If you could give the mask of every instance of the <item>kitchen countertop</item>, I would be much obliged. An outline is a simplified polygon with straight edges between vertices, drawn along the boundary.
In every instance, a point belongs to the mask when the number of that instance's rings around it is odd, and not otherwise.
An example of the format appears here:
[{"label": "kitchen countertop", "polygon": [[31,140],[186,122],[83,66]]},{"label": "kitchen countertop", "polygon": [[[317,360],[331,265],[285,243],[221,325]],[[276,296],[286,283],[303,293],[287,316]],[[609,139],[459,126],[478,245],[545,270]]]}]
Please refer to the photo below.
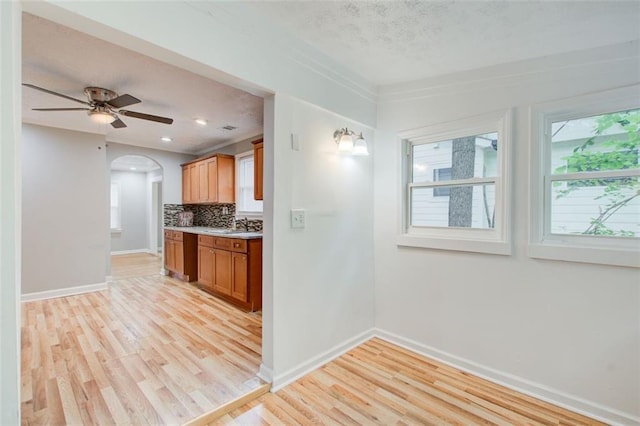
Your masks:
[{"label": "kitchen countertop", "polygon": [[201,235],[215,236],[222,237],[242,239],[262,239],[262,232],[251,232],[236,230],[231,230],[223,228],[199,227],[200,226],[188,227],[183,227],[165,226],[163,229],[191,233]]}]

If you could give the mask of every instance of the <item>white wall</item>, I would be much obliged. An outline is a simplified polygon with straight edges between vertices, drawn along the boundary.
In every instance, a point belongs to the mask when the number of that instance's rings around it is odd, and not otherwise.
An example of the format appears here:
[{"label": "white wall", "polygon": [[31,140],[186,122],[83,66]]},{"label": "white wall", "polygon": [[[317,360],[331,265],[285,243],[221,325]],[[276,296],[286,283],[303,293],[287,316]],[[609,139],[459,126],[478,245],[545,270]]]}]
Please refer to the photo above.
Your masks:
[{"label": "white wall", "polygon": [[[640,74],[637,42],[623,45],[453,75],[430,81],[381,88],[375,158],[375,239],[376,325],[386,336],[406,345],[505,383],[608,419],[628,423],[637,422],[640,412],[640,274],[637,269],[565,262],[536,260],[526,256],[528,232],[529,106],[536,103],[637,83]],[[515,108],[515,130],[513,151],[513,256],[502,256],[398,247],[394,241],[399,232],[401,190],[399,132],[432,124],[462,120],[466,117],[511,107]]]},{"label": "white wall", "polygon": [[147,199],[149,196],[150,185],[147,181],[147,173],[120,171],[111,170],[110,174],[111,178],[111,183],[118,183],[120,187],[121,217],[121,232],[111,233],[111,252],[138,250],[142,250],[150,248],[148,238],[148,223],[149,215]]},{"label": "white wall", "polygon": [[16,425],[20,423],[19,404],[20,388],[19,373],[20,345],[19,330],[20,306],[18,302],[20,293],[21,233],[20,145],[21,77],[21,16],[19,4],[15,2],[0,2],[0,62],[1,66],[0,75],[0,314],[0,339],[2,350],[0,350],[0,425]]},{"label": "white wall", "polygon": [[[274,140],[265,139],[265,180],[274,179],[265,186],[265,198],[273,201],[273,233],[265,236],[265,245],[273,244],[273,312],[265,306],[265,318],[273,318],[273,324],[265,324],[265,334],[273,334],[273,387],[277,388],[330,356],[348,348],[370,331],[374,324],[373,297],[373,176],[372,157],[339,156],[332,134],[335,130],[346,126],[364,132],[365,138],[371,141],[373,132],[354,122],[285,95],[276,95],[274,107],[275,123]],[[306,209],[306,229],[290,229],[290,212],[291,208]],[[291,145],[291,133],[298,134],[301,150],[293,152]],[[265,203],[265,219],[269,219],[271,203]],[[265,113],[269,115],[271,106],[265,101]]]},{"label": "white wall", "polygon": [[108,228],[109,197],[107,184],[106,152],[103,136],[25,124],[23,128],[22,141],[23,172],[22,176],[22,261],[22,293],[26,294],[78,286],[105,283],[105,254],[109,251]]}]

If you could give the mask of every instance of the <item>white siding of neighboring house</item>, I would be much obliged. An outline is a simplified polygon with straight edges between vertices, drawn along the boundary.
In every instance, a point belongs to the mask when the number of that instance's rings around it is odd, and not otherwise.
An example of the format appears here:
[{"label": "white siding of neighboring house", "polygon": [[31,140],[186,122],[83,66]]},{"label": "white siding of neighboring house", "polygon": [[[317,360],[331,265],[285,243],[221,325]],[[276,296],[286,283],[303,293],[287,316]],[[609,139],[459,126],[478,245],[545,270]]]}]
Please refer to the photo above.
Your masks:
[{"label": "white siding of neighboring house", "polygon": [[[448,227],[449,202],[450,196],[434,196],[435,188],[415,188],[412,194],[412,201],[411,222],[413,226],[438,227]],[[416,145],[414,150],[413,163],[413,182],[419,183],[434,182],[434,171],[452,167],[452,156],[451,141],[444,141],[437,144]],[[490,217],[493,215],[495,203],[495,185],[486,185],[484,196],[482,186],[474,187],[472,202],[472,228],[488,228],[488,221],[485,206],[485,198]],[[496,152],[485,144],[477,144],[476,149],[474,173],[474,177],[495,176],[496,166]]]},{"label": "white siding of neighboring house", "polygon": [[[591,221],[599,216],[600,210],[607,203],[605,199],[596,199],[603,194],[604,187],[582,187],[573,191],[568,196],[558,197],[561,191],[567,189],[567,184],[563,182],[556,185],[552,196],[551,229],[552,233],[567,234],[583,233],[590,225]],[[413,226],[438,227],[448,227],[449,196],[435,196],[435,188],[415,188],[412,193],[411,222]],[[413,182],[420,183],[434,182],[435,170],[452,168],[451,141],[443,141],[437,144],[414,145],[413,166]],[[495,203],[495,185],[486,185],[486,191],[483,196],[482,186],[474,187],[472,206],[472,228],[486,228],[488,215],[485,206],[485,198],[489,214],[493,214]],[[640,237],[640,196],[631,202],[608,219],[605,225],[615,231],[625,230],[634,232]],[[484,177],[496,172],[496,152],[484,144],[477,144],[476,149],[474,177]],[[551,165],[551,172],[567,164],[566,158],[572,154],[574,148],[583,144],[587,138],[554,141]],[[612,138],[612,134],[606,137],[601,137],[589,150],[595,152],[610,149],[602,144]],[[574,130],[567,129],[566,136],[578,136]],[[631,188],[621,192],[627,196],[633,194]]]}]

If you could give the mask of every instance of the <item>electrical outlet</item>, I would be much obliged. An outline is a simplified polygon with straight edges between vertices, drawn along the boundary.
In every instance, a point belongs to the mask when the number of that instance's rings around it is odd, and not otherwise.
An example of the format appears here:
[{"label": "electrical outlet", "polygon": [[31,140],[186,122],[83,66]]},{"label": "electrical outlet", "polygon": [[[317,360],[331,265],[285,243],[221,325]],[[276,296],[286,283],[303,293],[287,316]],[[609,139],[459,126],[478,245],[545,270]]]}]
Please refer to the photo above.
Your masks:
[{"label": "electrical outlet", "polygon": [[301,229],[305,228],[305,210],[303,209],[292,209],[291,212],[291,228],[296,229]]}]

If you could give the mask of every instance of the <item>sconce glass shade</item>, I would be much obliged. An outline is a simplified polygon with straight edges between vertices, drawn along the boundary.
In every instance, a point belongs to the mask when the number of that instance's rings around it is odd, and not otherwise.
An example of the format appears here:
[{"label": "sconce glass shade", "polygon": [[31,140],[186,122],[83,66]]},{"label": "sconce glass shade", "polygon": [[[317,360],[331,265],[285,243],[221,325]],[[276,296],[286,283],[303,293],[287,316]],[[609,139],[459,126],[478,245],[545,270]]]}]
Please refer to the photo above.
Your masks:
[{"label": "sconce glass shade", "polygon": [[354,146],[353,139],[351,135],[344,133],[340,138],[338,142],[338,152],[343,153],[351,153],[353,150]]},{"label": "sconce glass shade", "polygon": [[357,138],[354,144],[352,154],[355,155],[362,156],[366,156],[369,154],[366,142],[361,133]]},{"label": "sconce glass shade", "polygon": [[108,112],[93,110],[88,112],[89,115],[92,121],[93,121],[100,124],[109,124],[116,120],[116,116],[113,114]]}]

